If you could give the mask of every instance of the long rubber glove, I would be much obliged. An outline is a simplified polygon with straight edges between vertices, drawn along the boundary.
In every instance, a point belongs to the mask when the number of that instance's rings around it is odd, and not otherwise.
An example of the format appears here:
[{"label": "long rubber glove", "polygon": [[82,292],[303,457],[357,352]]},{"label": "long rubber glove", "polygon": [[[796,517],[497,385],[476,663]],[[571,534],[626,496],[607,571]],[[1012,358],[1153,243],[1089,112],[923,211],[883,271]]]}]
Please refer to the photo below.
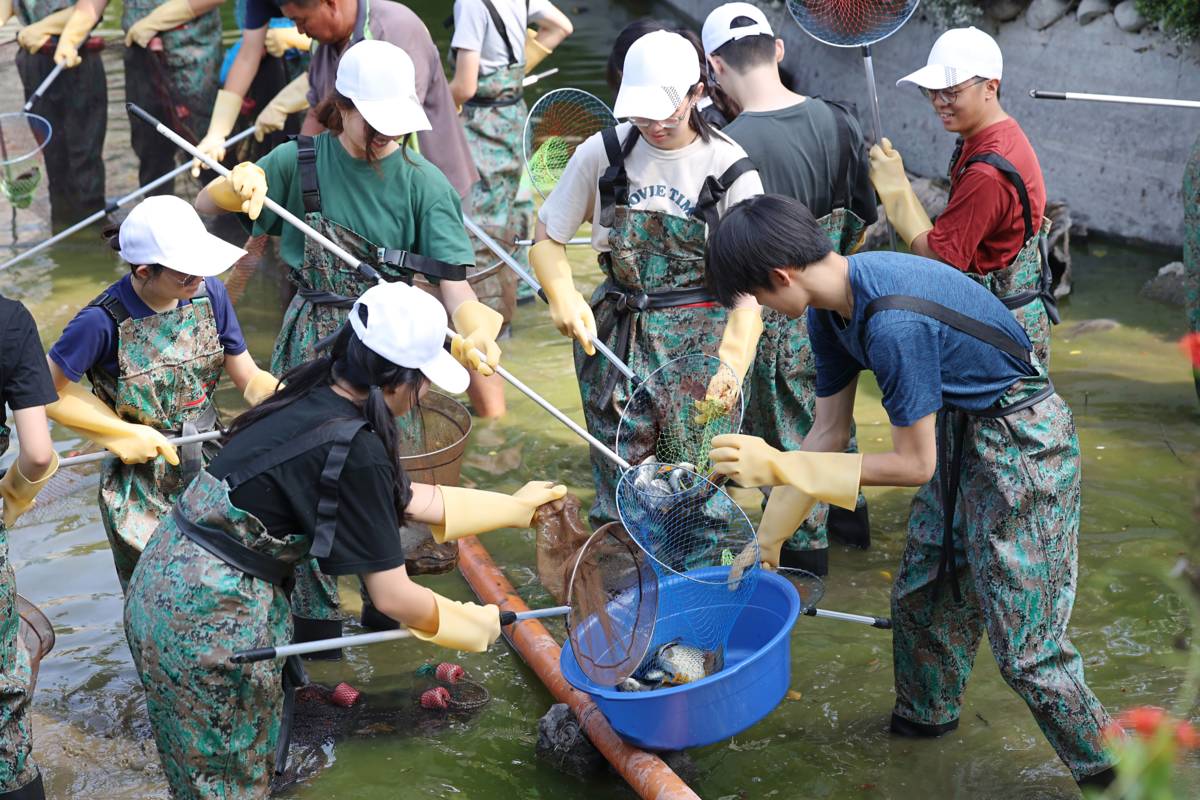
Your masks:
[{"label": "long rubber glove", "polygon": [[892,147],[890,140],[882,137],[881,144],[873,145],[869,152],[870,169],[869,176],[883,205],[888,219],[897,233],[909,246],[915,238],[933,227],[928,214],[915,194],[904,169],[900,153]]},{"label": "long rubber glove", "polygon": [[715,473],[728,477],[740,486],[751,487],[791,485],[816,499],[850,510],[856,507],[861,472],[862,454],[800,451],[784,452],[770,446],[761,438],[739,434],[723,434],[712,439],[709,457]]},{"label": "long rubber glove", "polygon": [[249,379],[242,394],[244,399],[252,408],[271,396],[283,386],[282,382],[268,371],[260,369]]},{"label": "long rubber glove", "polygon": [[435,593],[434,597],[439,616],[438,629],[434,632],[426,632],[411,628],[409,629],[415,638],[450,649],[472,652],[484,652],[501,635],[499,607],[495,605],[481,605],[450,600]]},{"label": "long rubber glove", "polygon": [[596,352],[590,340],[596,335],[596,324],[592,310],[583,295],[575,288],[571,268],[567,259],[565,246],[551,239],[533,244],[528,253],[528,259],[548,300],[553,323],[561,334],[575,338],[590,357]]},{"label": "long rubber glove", "polygon": [[197,15],[187,0],[168,0],[131,26],[125,37],[125,46],[130,47],[136,45],[145,48],[158,33],[174,29],[194,19]]},{"label": "long rubber glove", "polygon": [[[231,134],[241,112],[243,96],[221,88],[217,94],[213,107],[209,125],[206,134],[197,145],[198,150],[218,162],[224,159],[226,152],[224,142]],[[198,178],[204,165],[199,159],[194,159],[191,171],[192,178]]]},{"label": "long rubber glove", "polygon": [[38,21],[25,26],[18,32],[17,37],[18,44],[28,52],[32,54],[39,52],[51,36],[60,35],[74,12],[75,7],[67,7],[45,17]]},{"label": "long rubber glove", "polygon": [[219,177],[210,182],[206,188],[210,197],[216,205],[227,211],[247,214],[252,221],[258,218],[268,191],[265,172],[253,162],[242,162],[235,166],[228,176]]},{"label": "long rubber glove", "polygon": [[12,0],[0,0],[0,26],[3,26],[13,15],[13,4]]},{"label": "long rubber glove", "polygon": [[[496,340],[504,323],[502,315],[476,300],[464,302],[457,307],[452,315],[453,326],[459,335],[453,337],[451,345],[451,355],[466,367],[477,371],[484,376],[492,375],[500,360],[501,352]],[[485,355],[485,359],[481,359],[473,353],[474,349]]]},{"label": "long rubber glove", "polygon": [[742,383],[756,353],[758,342],[763,330],[760,307],[743,307],[734,309],[729,312],[718,351],[718,358],[730,369],[719,369],[708,383],[705,400],[718,402],[726,409],[732,408],[741,393]]},{"label": "long rubber glove", "polygon": [[504,528],[524,528],[529,526],[538,507],[562,498],[566,493],[566,486],[546,481],[531,481],[512,495],[448,486],[436,486],[442,497],[444,512],[444,524],[430,526],[434,538],[439,544],[468,536]]},{"label": "long rubber glove", "polygon": [[175,449],[162,433],[148,426],[124,421],[110,408],[78,384],[71,382],[59,393],[59,400],[45,407],[47,416],[106,448],[127,464],[145,463],[161,455],[169,464],[178,466],[179,459]]},{"label": "long rubber glove", "polygon": [[525,51],[525,58],[524,71],[526,75],[530,74],[541,62],[553,52],[537,40],[537,32],[530,28],[526,28]]},{"label": "long rubber glove", "polygon": [[98,17],[92,8],[80,5],[73,7],[73,12],[60,34],[53,56],[55,64],[63,64],[67,69],[77,67],[82,60],[78,50],[98,21]]},{"label": "long rubber glove", "polygon": [[3,523],[5,528],[11,528],[17,518],[34,505],[36,496],[58,469],[59,461],[57,453],[53,453],[51,464],[46,472],[37,480],[29,480],[20,470],[19,461],[14,461],[0,481],[0,496],[4,500]]},{"label": "long rubber glove", "polygon": [[309,87],[308,74],[303,73],[283,88],[266,106],[256,119],[255,136],[256,141],[262,142],[267,134],[283,129],[289,115],[307,109],[309,105],[307,97]]},{"label": "long rubber glove", "polygon": [[273,27],[268,29],[265,39],[266,52],[273,57],[283,57],[288,50],[293,49],[303,52],[307,52],[311,49],[312,41],[311,37],[299,32],[295,25],[285,27]]}]

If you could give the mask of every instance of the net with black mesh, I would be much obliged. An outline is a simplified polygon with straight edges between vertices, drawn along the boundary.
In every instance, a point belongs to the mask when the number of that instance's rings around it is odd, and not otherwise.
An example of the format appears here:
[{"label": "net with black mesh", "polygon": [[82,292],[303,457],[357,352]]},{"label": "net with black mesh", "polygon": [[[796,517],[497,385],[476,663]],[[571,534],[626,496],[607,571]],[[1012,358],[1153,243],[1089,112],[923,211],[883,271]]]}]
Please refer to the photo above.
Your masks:
[{"label": "net with black mesh", "polygon": [[833,46],[850,47],[869,45],[886,38],[900,28],[916,10],[920,0],[787,0],[788,11],[804,31],[817,40]]},{"label": "net with black mesh", "polygon": [[[731,369],[717,358],[702,354],[691,354],[671,360],[652,373],[639,385],[622,411],[616,438],[616,453],[630,464],[654,463],[680,466],[705,474],[709,472],[708,454],[713,436],[740,431],[744,405],[739,381]],[[715,399],[708,399],[710,384],[728,387]]]},{"label": "net with black mesh", "polygon": [[40,154],[52,136],[51,124],[44,117],[25,112],[0,113],[0,193],[16,208],[26,209],[32,202],[34,193],[40,184],[42,173]]},{"label": "net with black mesh", "polygon": [[605,128],[616,126],[616,120],[609,108],[599,99],[586,91],[570,88],[552,90],[539,98],[530,111],[524,128],[523,153],[526,167],[533,186],[544,199],[556,186],[576,148],[586,139]]}]

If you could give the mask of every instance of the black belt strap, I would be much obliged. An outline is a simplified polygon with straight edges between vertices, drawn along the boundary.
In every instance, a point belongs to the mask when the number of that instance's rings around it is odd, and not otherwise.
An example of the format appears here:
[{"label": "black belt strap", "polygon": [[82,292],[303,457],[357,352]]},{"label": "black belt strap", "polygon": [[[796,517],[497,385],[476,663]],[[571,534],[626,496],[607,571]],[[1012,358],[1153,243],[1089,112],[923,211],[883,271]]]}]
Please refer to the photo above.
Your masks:
[{"label": "black belt strap", "polygon": [[313,289],[295,280],[297,284],[297,293],[308,302],[317,305],[328,305],[347,310],[351,309],[356,299],[351,297],[332,292]]},{"label": "black belt strap", "polygon": [[315,142],[312,136],[300,135],[297,139],[297,153],[303,203],[306,213],[319,213],[323,210],[317,174]]},{"label": "black belt strap", "polygon": [[732,163],[718,179],[712,176],[706,177],[692,215],[704,221],[708,227],[710,231],[715,228],[719,220],[717,207],[735,181],[744,174],[758,170],[750,158],[744,157]]},{"label": "black belt strap", "polygon": [[226,531],[187,519],[176,506],[171,512],[179,530],[199,546],[223,562],[253,577],[290,591],[293,568],[291,563],[260,553],[241,542]]},{"label": "black belt strap", "polygon": [[506,107],[515,105],[519,103],[523,100],[523,94],[520,90],[516,92],[518,93],[494,98],[487,98],[477,95],[469,99],[463,103],[463,107]]},{"label": "black belt strap", "polygon": [[934,301],[907,295],[884,295],[869,302],[864,314],[864,327],[873,315],[883,310],[904,310],[930,317],[955,329],[993,346],[1027,364],[1031,363],[1029,351],[1000,328],[967,316]]},{"label": "black belt strap", "polygon": [[467,274],[467,266],[453,264],[402,249],[381,248],[377,252],[377,258],[379,263],[396,268],[409,275],[405,283],[411,283],[411,273],[415,272],[441,280],[454,281],[466,280]]}]

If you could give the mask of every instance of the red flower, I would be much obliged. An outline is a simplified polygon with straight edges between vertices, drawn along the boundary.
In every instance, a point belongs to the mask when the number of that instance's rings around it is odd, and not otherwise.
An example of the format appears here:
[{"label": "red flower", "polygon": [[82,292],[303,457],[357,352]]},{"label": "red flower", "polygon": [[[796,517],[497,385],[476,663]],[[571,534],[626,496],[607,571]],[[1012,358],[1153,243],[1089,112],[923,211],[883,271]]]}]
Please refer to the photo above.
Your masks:
[{"label": "red flower", "polygon": [[1180,721],[1176,727],[1175,732],[1176,741],[1183,750],[1191,750],[1200,747],[1200,735],[1192,725],[1186,721]]},{"label": "red flower", "polygon": [[1127,729],[1131,729],[1143,737],[1148,738],[1154,736],[1166,719],[1167,715],[1164,709],[1151,706],[1141,706],[1122,713],[1118,718],[1121,725]]}]

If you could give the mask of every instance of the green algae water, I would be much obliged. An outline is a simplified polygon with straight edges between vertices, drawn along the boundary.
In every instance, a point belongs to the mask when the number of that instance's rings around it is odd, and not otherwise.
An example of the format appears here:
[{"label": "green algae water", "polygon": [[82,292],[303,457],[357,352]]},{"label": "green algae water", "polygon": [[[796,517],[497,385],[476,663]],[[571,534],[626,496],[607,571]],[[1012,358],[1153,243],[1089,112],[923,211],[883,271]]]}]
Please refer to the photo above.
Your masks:
[{"label": "green algae water", "polygon": [[[1071,633],[1085,660],[1088,682],[1112,711],[1143,704],[1175,707],[1185,680],[1191,626],[1168,574],[1195,537],[1200,417],[1190,373],[1175,343],[1184,331],[1183,312],[1139,298],[1137,290],[1170,255],[1094,240],[1075,250],[1075,289],[1055,330],[1052,378],[1075,412],[1083,454],[1083,504],[1078,592]],[[937,741],[900,740],[885,733],[893,698],[889,633],[823,619],[800,618],[792,639],[791,695],[770,716],[732,740],[690,752],[686,780],[705,798],[813,797],[830,798],[1013,798],[1077,796],[1073,784],[1018,697],[1007,688],[985,647],[979,654],[959,730]],[[330,684],[344,681],[398,706],[395,722],[312,754],[331,765],[287,791],[296,798],[470,797],[601,798],[633,796],[620,779],[611,775],[584,781],[565,776],[533,757],[537,721],[553,701],[536,677],[502,641],[485,653],[462,656],[411,641],[350,650],[344,662],[309,664],[312,679]],[[121,594],[95,504],[95,471],[80,478],[85,490],[60,498],[46,496],[9,536],[19,590],[46,611],[58,633],[57,647],[42,664],[35,704],[35,750],[52,797],[131,798],[167,796],[123,630]],[[585,445],[511,388],[507,418],[476,422],[464,468],[465,484],[509,492],[532,478],[557,478],[590,503],[590,473]],[[0,291],[29,305],[48,348],[72,314],[124,271],[91,230],[0,274]],[[834,547],[824,607],[845,611],[887,615],[890,584],[902,550],[910,490],[869,490],[874,545],[866,551]],[[519,307],[512,339],[501,343],[509,369],[582,423],[569,342],[555,332],[542,305]],[[648,3],[594,2],[581,7],[564,4],[578,31],[547,64],[563,71],[537,90],[578,85],[608,99],[601,74],[612,37],[629,19],[653,11]],[[489,690],[493,700],[480,711],[446,720],[416,709],[412,695],[422,663],[454,659]],[[251,282],[238,308],[252,353],[265,364],[281,317],[278,266],[267,260]],[[108,195],[133,190],[137,167],[129,149],[119,46],[105,53],[109,73]],[[554,603],[537,581],[532,531],[501,531],[483,541],[531,607]],[[886,449],[890,433],[873,384],[863,383],[857,408],[860,441],[866,450]],[[18,248],[50,236],[45,195],[17,216]],[[449,35],[439,26],[450,4],[427,0],[413,4],[443,47]],[[454,573],[418,580],[455,599],[474,599],[465,582]],[[589,288],[600,280],[590,249],[574,248],[577,277]],[[1200,785],[1200,761],[1182,764],[1180,787]],[[15,73],[0,89],[6,108],[20,107]],[[242,406],[228,386],[218,398],[229,413]],[[0,208],[0,244],[11,240],[6,212]],[[80,444],[68,430],[54,433],[63,446]],[[357,588],[347,581],[342,595],[356,606]],[[180,180],[176,188],[187,195],[195,186]]]}]

